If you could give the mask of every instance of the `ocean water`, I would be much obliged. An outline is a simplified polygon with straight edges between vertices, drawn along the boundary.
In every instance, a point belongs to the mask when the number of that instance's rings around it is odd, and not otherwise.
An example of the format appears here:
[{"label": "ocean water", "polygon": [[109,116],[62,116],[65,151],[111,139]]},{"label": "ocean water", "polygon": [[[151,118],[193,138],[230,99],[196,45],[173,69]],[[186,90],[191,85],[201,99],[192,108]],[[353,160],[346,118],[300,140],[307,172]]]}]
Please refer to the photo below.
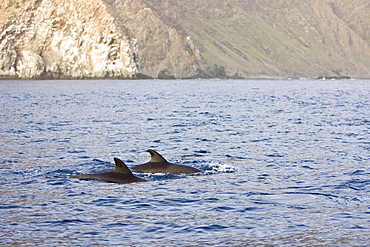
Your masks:
[{"label": "ocean water", "polygon": [[[138,80],[131,81],[0,81],[0,132],[1,142],[0,167],[0,246],[262,246],[370,246],[370,81],[358,80],[325,81],[321,80]],[[135,174],[151,182],[146,183],[118,184],[95,180],[81,180],[68,178],[76,174],[110,171],[114,167],[113,158],[118,157],[130,167],[150,160],[146,149],[155,149],[171,162],[188,165],[201,169],[203,173],[191,175]]]}]

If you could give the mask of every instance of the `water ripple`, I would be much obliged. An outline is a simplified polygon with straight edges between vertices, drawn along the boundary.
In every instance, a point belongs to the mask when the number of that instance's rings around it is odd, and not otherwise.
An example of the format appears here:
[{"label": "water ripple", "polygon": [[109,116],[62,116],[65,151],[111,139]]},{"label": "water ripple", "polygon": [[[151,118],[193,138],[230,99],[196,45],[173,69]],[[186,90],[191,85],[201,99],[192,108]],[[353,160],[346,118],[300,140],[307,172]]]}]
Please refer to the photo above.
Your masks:
[{"label": "water ripple", "polygon": [[[0,81],[1,99],[0,136],[3,144],[0,156],[0,229],[1,245],[38,246],[56,246],[60,245],[83,246],[99,245],[104,246],[260,246],[272,245],[321,246],[366,246],[370,209],[370,185],[368,165],[370,157],[369,81],[250,80],[106,81]],[[151,181],[147,183],[115,184],[99,181],[82,181],[69,179],[69,175],[110,171],[114,168],[113,157],[119,157],[130,167],[147,162],[149,157],[145,150],[156,149],[170,161],[195,167],[203,171],[195,175],[134,174]]]}]

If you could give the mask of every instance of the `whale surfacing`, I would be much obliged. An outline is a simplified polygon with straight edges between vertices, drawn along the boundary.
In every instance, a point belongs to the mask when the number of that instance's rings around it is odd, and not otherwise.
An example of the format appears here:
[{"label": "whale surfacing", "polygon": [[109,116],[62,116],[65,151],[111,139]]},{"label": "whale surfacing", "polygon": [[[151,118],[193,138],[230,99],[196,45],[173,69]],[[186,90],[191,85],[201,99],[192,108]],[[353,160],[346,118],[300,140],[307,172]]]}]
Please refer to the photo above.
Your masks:
[{"label": "whale surfacing", "polygon": [[133,175],[129,168],[124,164],[124,162],[117,158],[114,158],[115,164],[116,165],[114,170],[110,172],[99,173],[93,174],[83,174],[71,176],[73,178],[88,179],[92,178],[105,180],[111,182],[124,184],[128,183],[139,182],[147,182],[147,180],[142,179]]},{"label": "whale surfacing", "polygon": [[201,172],[201,170],[191,167],[183,165],[174,164],[170,163],[158,153],[156,151],[152,150],[147,150],[147,152],[149,152],[151,156],[151,160],[148,162],[144,164],[135,166],[131,168],[133,170],[144,173],[159,173],[180,174],[189,174]]}]

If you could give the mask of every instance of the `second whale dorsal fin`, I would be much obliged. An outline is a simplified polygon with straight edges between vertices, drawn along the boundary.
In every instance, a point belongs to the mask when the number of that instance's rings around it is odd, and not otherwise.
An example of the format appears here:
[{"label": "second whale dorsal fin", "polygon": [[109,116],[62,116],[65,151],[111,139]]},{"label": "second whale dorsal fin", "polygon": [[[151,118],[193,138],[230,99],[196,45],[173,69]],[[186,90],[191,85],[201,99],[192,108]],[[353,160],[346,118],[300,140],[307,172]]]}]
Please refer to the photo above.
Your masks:
[{"label": "second whale dorsal fin", "polygon": [[118,172],[124,174],[131,174],[132,176],[132,172],[129,169],[124,163],[124,162],[117,158],[114,158],[115,163],[116,165],[114,171],[114,172]]},{"label": "second whale dorsal fin", "polygon": [[160,154],[153,150],[149,150],[151,149],[147,150],[147,152],[149,152],[151,156],[151,158],[150,162],[163,162],[168,163],[166,159],[161,156]]}]

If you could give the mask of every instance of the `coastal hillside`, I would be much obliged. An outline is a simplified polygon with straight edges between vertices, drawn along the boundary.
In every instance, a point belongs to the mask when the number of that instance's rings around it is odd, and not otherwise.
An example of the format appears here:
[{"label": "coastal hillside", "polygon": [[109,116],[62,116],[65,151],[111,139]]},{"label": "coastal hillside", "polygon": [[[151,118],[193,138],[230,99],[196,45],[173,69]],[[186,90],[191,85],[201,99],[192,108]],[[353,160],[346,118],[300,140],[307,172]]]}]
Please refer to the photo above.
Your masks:
[{"label": "coastal hillside", "polygon": [[[173,29],[185,39],[191,40],[196,49],[199,58],[198,63],[203,65],[203,70],[209,74],[222,77],[222,73],[227,77],[294,77],[298,78],[305,77],[311,78],[335,76],[370,77],[370,2],[366,0],[358,0],[355,5],[351,0],[286,0],[282,1],[254,0],[200,0],[196,1],[188,0],[142,0],[148,9],[154,13],[166,26]],[[138,38],[139,47],[153,45],[154,42],[141,44],[142,40]],[[141,54],[143,59],[147,59],[152,56],[150,52]],[[136,33],[140,38],[143,33],[136,29]],[[161,41],[157,50],[163,50]],[[150,66],[141,69],[150,72]],[[118,2],[127,2],[120,0],[114,0]]]},{"label": "coastal hillside", "polygon": [[252,0],[130,0],[59,0],[0,0],[0,78],[170,78],[300,78],[339,77],[370,78],[370,3],[366,0],[358,0],[355,5],[351,0],[286,0],[282,1]]}]

